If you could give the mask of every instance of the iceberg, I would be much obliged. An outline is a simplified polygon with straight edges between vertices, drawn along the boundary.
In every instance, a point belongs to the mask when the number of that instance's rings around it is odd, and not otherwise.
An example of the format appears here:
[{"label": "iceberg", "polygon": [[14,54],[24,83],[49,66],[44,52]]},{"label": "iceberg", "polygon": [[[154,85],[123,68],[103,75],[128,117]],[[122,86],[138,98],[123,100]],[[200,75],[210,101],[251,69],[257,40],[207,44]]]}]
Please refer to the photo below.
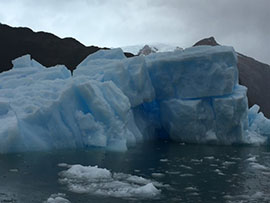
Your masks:
[{"label": "iceberg", "polygon": [[255,106],[248,110],[246,88],[238,84],[237,59],[233,48],[224,46],[200,46],[172,52],[157,53],[146,56],[136,56],[132,58],[126,58],[121,49],[101,50],[87,57],[77,68],[72,75],[65,66],[59,65],[47,69],[27,55],[23,56],[13,61],[13,69],[0,74],[0,153],[43,150],[49,150],[65,148],[77,148],[102,147],[113,150],[125,151],[131,146],[146,139],[157,139],[164,138],[182,142],[199,143],[232,144],[267,144],[270,132],[270,122],[262,113],[258,113],[259,107]]}]

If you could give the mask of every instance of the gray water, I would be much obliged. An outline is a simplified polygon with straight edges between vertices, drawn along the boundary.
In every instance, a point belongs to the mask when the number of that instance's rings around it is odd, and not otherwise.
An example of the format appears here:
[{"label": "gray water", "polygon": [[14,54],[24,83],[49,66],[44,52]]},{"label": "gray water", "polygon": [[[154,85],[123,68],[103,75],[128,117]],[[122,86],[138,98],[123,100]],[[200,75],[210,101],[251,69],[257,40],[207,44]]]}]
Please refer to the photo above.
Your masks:
[{"label": "gray water", "polygon": [[[19,153],[3,155],[0,154],[0,202],[20,202],[24,203],[41,202],[46,201],[51,194],[58,193],[64,193],[69,201],[75,203],[84,202],[82,203],[129,202],[215,202],[219,203],[226,202],[270,202],[270,147],[228,146],[186,145],[164,141],[158,141],[156,142],[149,142],[140,144],[124,153],[116,152],[110,152],[99,149],[93,149],[85,151],[71,150],[66,150],[50,152],[45,152]],[[89,166],[97,165],[102,168],[106,168],[114,172],[121,172],[140,176],[149,179],[157,181],[167,186],[161,188],[161,195],[154,199],[127,199],[98,196],[87,194],[79,194],[71,192],[63,185],[59,184],[59,172],[64,169],[58,166],[59,163],[78,164]],[[164,175],[156,176],[155,173],[160,173]]]}]

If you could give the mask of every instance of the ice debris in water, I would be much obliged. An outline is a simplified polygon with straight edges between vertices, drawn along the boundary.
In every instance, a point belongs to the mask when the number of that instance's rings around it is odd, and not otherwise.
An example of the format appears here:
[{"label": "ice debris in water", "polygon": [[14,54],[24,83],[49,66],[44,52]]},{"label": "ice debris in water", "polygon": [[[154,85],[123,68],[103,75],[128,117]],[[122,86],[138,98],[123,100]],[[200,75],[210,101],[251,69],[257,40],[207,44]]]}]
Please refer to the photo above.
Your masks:
[{"label": "ice debris in water", "polygon": [[158,178],[163,177],[166,175],[162,173],[152,173],[151,175],[154,177]]},{"label": "ice debris in water", "polygon": [[250,165],[253,169],[262,170],[269,170],[269,168],[261,164],[255,162],[251,162]]},{"label": "ice debris in water", "polygon": [[250,155],[249,158],[248,157],[245,161],[249,162],[249,166],[254,169],[266,171],[270,171],[270,168],[266,166],[259,163],[258,162],[257,157],[259,156]]},{"label": "ice debris in water", "polygon": [[266,138],[267,136],[269,139],[270,135],[270,120],[265,118],[264,114],[261,112],[259,112],[260,107],[259,106],[255,104],[250,108],[248,112],[249,126],[249,130],[255,134],[261,135],[262,136]]},{"label": "ice debris in water", "polygon": [[96,166],[84,166],[76,164],[76,165],[69,165],[67,170],[60,172],[60,177],[59,182],[62,184],[67,186],[68,190],[75,193],[86,193],[96,195],[113,197],[126,198],[134,198],[141,199],[156,198],[161,194],[161,190],[156,188],[163,185],[155,181],[148,180],[141,177],[128,174],[120,173],[113,173],[108,170],[104,168],[100,168]]},{"label": "ice debris in water", "polygon": [[246,88],[238,84],[237,58],[233,48],[224,46],[201,46],[173,52],[152,54],[146,57],[138,56],[131,58],[126,58],[121,49],[101,50],[89,56],[79,64],[72,76],[65,66],[60,65],[47,69],[27,55],[13,60],[13,69],[0,74],[0,153],[67,148],[103,147],[109,149],[123,151],[141,141],[150,138],[164,137],[181,142],[199,143],[234,144],[265,144],[270,135],[270,120],[266,119],[262,113],[258,113],[259,107],[255,105],[248,111]]},{"label": "ice debris in water", "polygon": [[256,156],[250,156],[250,157],[246,159],[246,161],[251,162],[256,162],[257,160]]},{"label": "ice debris in water", "polygon": [[269,193],[260,192],[262,191],[258,191],[253,194],[246,194],[233,196],[229,195],[226,195],[225,194],[224,199],[230,200],[228,201],[232,203],[247,202],[269,202],[270,198],[268,194]]},{"label": "ice debris in water", "polygon": [[66,197],[66,195],[62,193],[61,193],[56,193],[58,194],[53,194],[43,203],[70,203],[70,201],[64,197]]}]

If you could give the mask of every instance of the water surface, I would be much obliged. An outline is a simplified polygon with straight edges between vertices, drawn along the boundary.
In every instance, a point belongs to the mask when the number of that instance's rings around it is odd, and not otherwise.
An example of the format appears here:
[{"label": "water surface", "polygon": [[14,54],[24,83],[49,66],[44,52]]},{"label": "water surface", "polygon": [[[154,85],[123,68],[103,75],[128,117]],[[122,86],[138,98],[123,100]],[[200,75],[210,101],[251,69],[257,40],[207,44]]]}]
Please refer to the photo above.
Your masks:
[{"label": "water surface", "polygon": [[[50,152],[37,152],[19,153],[0,155],[0,202],[21,202],[26,203],[46,201],[51,194],[60,193],[64,193],[69,201],[75,203],[84,202],[82,203],[92,202],[107,203],[122,202],[201,202],[205,203],[210,202],[270,202],[270,147],[230,146],[186,145],[164,141],[157,141],[155,142],[148,142],[140,144],[124,153],[116,152],[109,152],[101,149],[81,150],[66,150]],[[156,181],[165,185],[160,188],[161,195],[153,199],[143,199],[139,197],[134,199],[127,199],[90,195],[92,194],[79,194],[69,191],[66,186],[59,183],[59,172],[65,170],[57,165],[60,163],[88,165],[94,166],[97,165],[102,168],[106,168],[113,172],[120,172],[139,176]]]}]

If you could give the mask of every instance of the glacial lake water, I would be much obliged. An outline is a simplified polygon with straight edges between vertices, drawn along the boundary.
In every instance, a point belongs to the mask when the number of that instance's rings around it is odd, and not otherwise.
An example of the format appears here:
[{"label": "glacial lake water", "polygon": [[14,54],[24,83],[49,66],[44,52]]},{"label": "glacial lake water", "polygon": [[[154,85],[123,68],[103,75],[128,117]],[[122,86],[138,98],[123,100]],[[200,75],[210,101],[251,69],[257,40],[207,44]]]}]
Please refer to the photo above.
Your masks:
[{"label": "glacial lake water", "polygon": [[[101,149],[81,150],[65,150],[50,152],[36,152],[28,153],[0,154],[0,203],[12,202],[27,203],[43,202],[47,200],[50,195],[57,193],[64,193],[69,201],[75,203],[97,203],[152,202],[198,202],[206,203],[210,202],[219,203],[226,202],[230,203],[235,202],[270,202],[270,148],[266,146],[261,147],[239,146],[224,146],[192,145],[173,143],[166,141],[149,142],[142,143],[124,153],[116,152],[109,152]],[[113,172],[120,172],[139,176],[162,183],[165,187],[159,188],[162,191],[158,197],[151,199],[136,198],[128,199],[100,196],[89,194],[80,194],[69,191],[65,185],[59,183],[59,172],[64,169],[58,166],[59,163],[89,165],[93,166],[97,165],[102,168],[106,168]]]}]

